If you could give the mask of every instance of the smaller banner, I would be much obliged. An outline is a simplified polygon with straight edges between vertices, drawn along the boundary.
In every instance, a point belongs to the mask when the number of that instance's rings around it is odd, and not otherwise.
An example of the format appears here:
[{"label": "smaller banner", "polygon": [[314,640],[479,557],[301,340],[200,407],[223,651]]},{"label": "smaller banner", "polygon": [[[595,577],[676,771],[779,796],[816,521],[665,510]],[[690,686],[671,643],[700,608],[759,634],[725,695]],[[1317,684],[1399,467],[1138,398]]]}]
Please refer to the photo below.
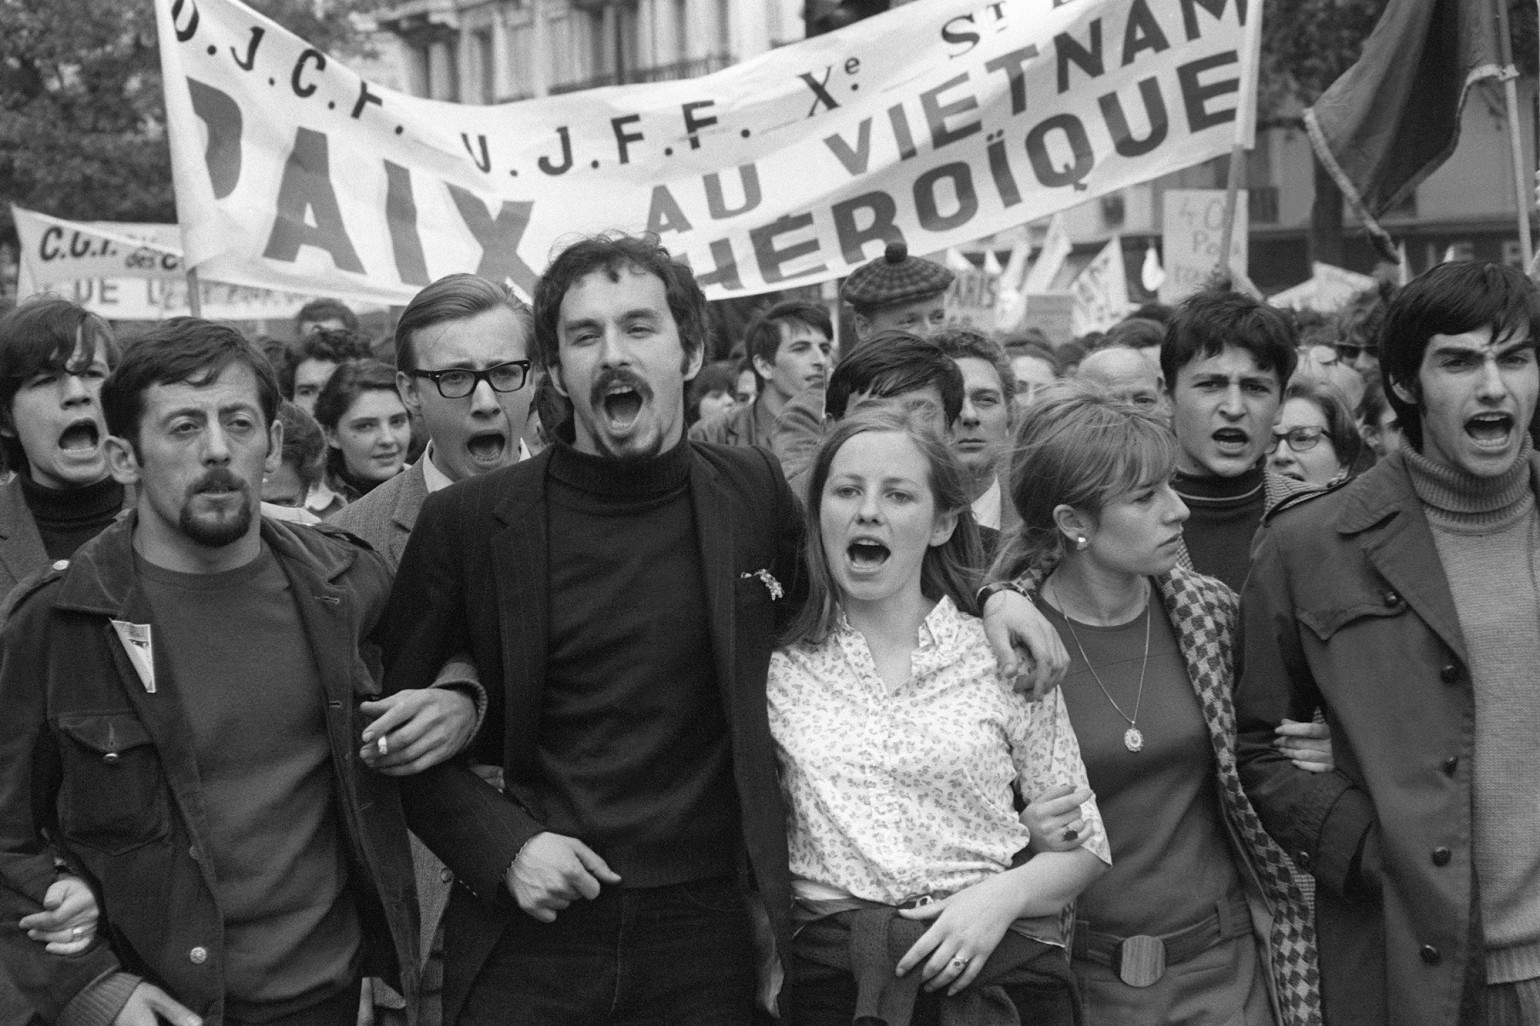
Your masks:
[{"label": "smaller banner", "polygon": [[[1176,305],[1206,284],[1220,263],[1219,253],[1224,227],[1226,190],[1221,189],[1194,189],[1190,190],[1166,190],[1163,195],[1163,226],[1162,247],[1165,277],[1159,289],[1160,303]],[[1235,215],[1228,266],[1247,269],[1249,253],[1248,239],[1247,192],[1241,189],[1237,195]]]},{"label": "smaller banner", "polygon": [[1123,319],[1133,307],[1128,297],[1125,263],[1123,258],[1121,237],[1114,235],[1097,255],[1081,271],[1072,284],[1070,290],[1074,300],[1071,322],[1073,333],[1078,336],[1094,331],[1105,331]]},{"label": "smaller banner", "polygon": [[[70,221],[12,206],[19,242],[18,302],[38,293],[50,293],[72,301],[101,316],[114,321],[158,320],[191,314],[179,226],[155,223]],[[311,296],[200,280],[201,316],[214,320],[288,320]],[[358,313],[380,309],[379,304],[356,304]]]},{"label": "smaller banner", "polygon": [[1273,295],[1268,301],[1271,305],[1298,310],[1309,310],[1321,313],[1334,313],[1345,307],[1356,295],[1377,287],[1377,281],[1372,277],[1321,262],[1312,264],[1312,277],[1300,284]]}]

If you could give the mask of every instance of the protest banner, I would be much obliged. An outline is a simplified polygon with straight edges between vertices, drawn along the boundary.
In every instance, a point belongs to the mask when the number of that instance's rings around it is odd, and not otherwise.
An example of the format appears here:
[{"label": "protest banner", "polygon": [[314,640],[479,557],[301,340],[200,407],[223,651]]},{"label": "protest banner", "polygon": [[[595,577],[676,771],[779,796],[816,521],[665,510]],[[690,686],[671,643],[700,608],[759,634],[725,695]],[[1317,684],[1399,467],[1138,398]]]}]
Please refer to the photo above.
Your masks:
[{"label": "protest banner", "polygon": [[984,268],[973,267],[970,262],[966,270],[957,270],[945,297],[947,321],[951,323],[984,332],[992,331],[995,326],[997,291],[1001,275]]},{"label": "protest banner", "polygon": [[1274,306],[1297,310],[1309,310],[1321,313],[1334,313],[1342,309],[1356,296],[1363,292],[1377,287],[1376,278],[1317,261],[1312,264],[1312,276],[1304,282],[1269,297],[1268,302]]},{"label": "protest banner", "polygon": [[1072,283],[1070,291],[1074,299],[1071,322],[1072,331],[1077,336],[1093,331],[1105,331],[1123,319],[1133,308],[1128,295],[1125,264],[1120,236],[1114,235],[1103,248],[1080,272]]},{"label": "protest banner", "polygon": [[651,230],[688,259],[712,299],[811,284],[844,275],[900,238],[916,253],[936,253],[1227,152],[1237,139],[1249,145],[1260,26],[1260,4],[1243,0],[923,0],[695,79],[597,89],[490,107],[424,100],[378,87],[236,0],[155,0],[177,203],[187,259],[202,274],[222,281],[400,303],[443,273],[471,270],[528,292],[554,247],[580,233]]},{"label": "protest banner", "polygon": [[[11,206],[18,235],[18,302],[43,291],[74,301],[94,313],[115,321],[158,320],[190,313],[187,276],[181,252],[180,230],[176,225],[124,222],[76,222]],[[204,280],[199,282],[202,317],[221,320],[289,320],[310,296]]]},{"label": "protest banner", "polygon": [[1063,265],[1070,255],[1073,247],[1061,214],[1057,214],[1051,218],[1037,258],[1027,273],[1021,291],[1028,295],[1051,292],[1054,281]]},{"label": "protest banner", "polygon": [[[1216,271],[1225,222],[1226,189],[1173,190],[1164,191],[1162,210],[1162,248],[1165,276],[1159,288],[1159,299],[1162,304],[1175,305],[1203,286]],[[1234,229],[1231,238],[1229,266],[1245,271],[1248,265],[1247,192],[1240,189],[1236,200]]]}]

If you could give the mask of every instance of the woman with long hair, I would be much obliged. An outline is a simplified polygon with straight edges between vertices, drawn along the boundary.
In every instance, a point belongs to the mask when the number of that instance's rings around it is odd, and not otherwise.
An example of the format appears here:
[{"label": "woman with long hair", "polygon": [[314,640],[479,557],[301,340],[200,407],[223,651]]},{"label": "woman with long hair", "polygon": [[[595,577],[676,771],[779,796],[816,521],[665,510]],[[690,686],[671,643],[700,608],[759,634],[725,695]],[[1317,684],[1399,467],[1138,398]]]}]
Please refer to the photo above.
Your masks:
[{"label": "woman with long hair", "polygon": [[[800,929],[792,953],[797,973],[787,1017],[801,1026],[824,1026],[879,1012],[890,1022],[980,1022],[1072,1023],[1078,1021],[1065,955],[1070,901],[1104,869],[1109,855],[1061,698],[1056,692],[1034,703],[997,681],[994,658],[976,614],[974,587],[980,549],[963,471],[931,426],[903,412],[880,410],[847,416],[820,445],[813,464],[806,510],[810,596],[769,666],[769,715],[788,811],[789,852]],[[1013,787],[1029,800],[1061,785],[1077,792],[1089,844],[1072,851],[1029,854],[1029,835],[1013,807]],[[1009,1019],[988,1016],[1004,1002],[1016,1008]]]},{"label": "woman with long hair", "polygon": [[[1150,413],[1082,383],[1064,382],[1043,390],[1020,418],[1010,481],[1022,528],[1003,542],[991,576],[1017,580],[1068,640],[1072,667],[1061,688],[1117,861],[1077,902],[1073,962],[1087,1020],[1101,1026],[1175,1022],[1218,1026],[1320,1023],[1313,934],[1308,911],[1283,853],[1265,833],[1239,782],[1234,759],[1233,658],[1238,599],[1224,583],[1179,567],[1177,560],[1187,508],[1170,486],[1178,449],[1169,429]],[[1034,802],[1023,817],[1034,826],[1034,846],[1056,851],[1080,843],[1081,815],[1070,795]]]},{"label": "woman with long hair", "polygon": [[316,400],[314,414],[323,431],[327,445],[326,467],[329,487],[352,502],[404,469],[411,438],[411,420],[396,388],[394,369],[376,360],[359,360],[342,364],[334,371]]}]

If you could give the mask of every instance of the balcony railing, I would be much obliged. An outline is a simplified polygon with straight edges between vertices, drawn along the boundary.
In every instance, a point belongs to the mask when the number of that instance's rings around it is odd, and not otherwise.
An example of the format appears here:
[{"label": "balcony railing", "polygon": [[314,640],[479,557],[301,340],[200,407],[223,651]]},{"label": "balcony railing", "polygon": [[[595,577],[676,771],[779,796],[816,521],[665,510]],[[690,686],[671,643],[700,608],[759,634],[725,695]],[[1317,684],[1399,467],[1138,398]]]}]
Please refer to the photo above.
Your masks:
[{"label": "balcony railing", "polygon": [[618,73],[610,72],[571,82],[552,85],[549,90],[553,94],[569,93],[606,86],[688,79],[708,74],[730,66],[734,61],[729,54],[711,54],[704,57],[660,65],[624,69]]}]

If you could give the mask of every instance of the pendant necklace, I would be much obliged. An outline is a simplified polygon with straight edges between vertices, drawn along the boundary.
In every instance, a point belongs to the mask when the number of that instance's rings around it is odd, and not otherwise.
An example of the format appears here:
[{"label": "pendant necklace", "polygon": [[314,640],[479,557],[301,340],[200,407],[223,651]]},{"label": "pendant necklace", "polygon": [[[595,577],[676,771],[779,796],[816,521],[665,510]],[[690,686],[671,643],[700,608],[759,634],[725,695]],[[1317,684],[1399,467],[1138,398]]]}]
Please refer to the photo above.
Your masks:
[{"label": "pendant necklace", "polygon": [[1137,721],[1148,662],[1151,633],[1151,618],[1147,595],[1144,613],[1146,620],[1146,632],[1141,670],[1132,717],[1125,713],[1117,704],[1090,662],[1073,626],[1073,621],[1064,608],[1061,592],[1055,580],[1054,584],[1059,607],[1079,651],[1096,684],[1112,707],[1129,725],[1123,736],[1125,746],[1132,754],[1142,750],[1144,743],[1142,732],[1137,728]]}]

